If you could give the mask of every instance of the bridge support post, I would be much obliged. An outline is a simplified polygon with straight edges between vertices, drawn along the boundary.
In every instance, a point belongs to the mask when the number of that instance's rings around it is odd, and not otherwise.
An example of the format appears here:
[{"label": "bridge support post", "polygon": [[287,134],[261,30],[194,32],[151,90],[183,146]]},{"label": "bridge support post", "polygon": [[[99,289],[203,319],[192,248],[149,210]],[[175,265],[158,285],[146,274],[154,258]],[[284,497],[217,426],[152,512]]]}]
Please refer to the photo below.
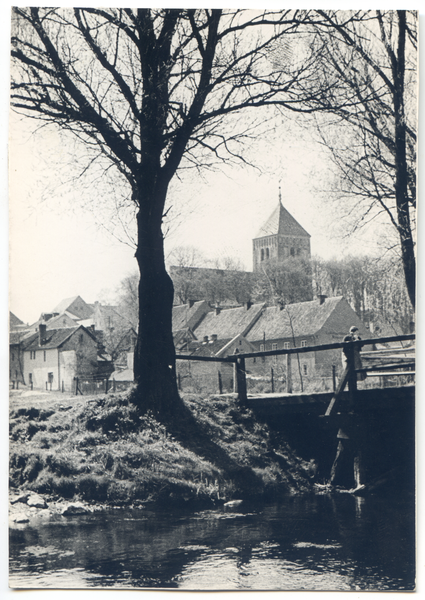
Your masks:
[{"label": "bridge support post", "polygon": [[237,393],[238,399],[242,402],[247,402],[247,389],[246,382],[245,363],[245,359],[241,356],[239,356],[234,363],[234,392]]},{"label": "bridge support post", "polygon": [[288,394],[292,393],[292,383],[291,362],[291,355],[287,353],[286,358],[286,390]]}]

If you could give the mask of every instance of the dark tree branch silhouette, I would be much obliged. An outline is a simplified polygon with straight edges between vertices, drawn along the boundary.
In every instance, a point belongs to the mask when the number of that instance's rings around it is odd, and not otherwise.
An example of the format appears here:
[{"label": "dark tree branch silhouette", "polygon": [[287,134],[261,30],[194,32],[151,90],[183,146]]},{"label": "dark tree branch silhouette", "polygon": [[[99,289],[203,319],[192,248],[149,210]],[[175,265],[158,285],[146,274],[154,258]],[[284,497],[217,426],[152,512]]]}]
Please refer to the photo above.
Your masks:
[{"label": "dark tree branch silhouette", "polygon": [[[137,209],[137,248],[135,254],[140,273],[138,318],[139,326],[134,366],[137,389],[134,399],[142,409],[150,409],[160,415],[170,415],[181,406],[175,378],[175,354],[171,327],[173,287],[165,268],[162,225],[169,184],[180,168],[208,166],[207,152],[216,160],[225,158],[238,159],[243,157],[239,145],[246,135],[252,135],[252,111],[261,108],[265,111],[263,120],[270,116],[270,107],[279,106],[295,111],[304,109],[292,89],[308,76],[308,68],[303,66],[289,75],[277,68],[269,58],[269,49],[281,39],[289,39],[308,15],[298,11],[272,11],[151,9],[33,8],[13,8],[12,65],[12,83],[11,100],[14,110],[69,132],[78,137],[84,151],[93,151],[90,160],[107,159],[125,179]],[[314,99],[306,94],[303,101]]]},{"label": "dark tree branch silhouette", "polygon": [[[315,118],[320,140],[329,150],[340,175],[335,189],[342,211],[346,212],[348,225],[353,230],[384,214],[397,233],[407,289],[411,303],[415,308],[415,277],[416,267],[414,238],[415,232],[416,184],[416,150],[417,46],[416,39],[417,17],[416,11],[317,11],[322,20],[319,25],[312,14],[311,52],[316,58],[314,63],[315,73],[307,90],[310,95],[315,84],[322,90],[325,84],[330,88],[331,94],[316,93],[308,105],[316,109]],[[300,95],[306,91],[300,88]]]}]

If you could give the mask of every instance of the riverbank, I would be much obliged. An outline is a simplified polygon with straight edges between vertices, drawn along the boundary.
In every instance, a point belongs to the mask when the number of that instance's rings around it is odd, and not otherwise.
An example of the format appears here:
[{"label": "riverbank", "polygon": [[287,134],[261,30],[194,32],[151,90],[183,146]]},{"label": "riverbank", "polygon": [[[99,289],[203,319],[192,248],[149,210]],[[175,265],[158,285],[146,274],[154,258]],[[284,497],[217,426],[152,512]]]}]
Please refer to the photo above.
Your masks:
[{"label": "riverbank", "polygon": [[12,397],[10,404],[10,466],[11,518],[24,520],[41,511],[64,513],[70,505],[76,510],[93,510],[99,507],[142,507],[152,505],[195,506],[215,506],[234,500],[257,497],[267,499],[287,494],[293,495],[312,490],[312,465],[298,457],[285,442],[277,441],[267,426],[257,420],[251,411],[240,405],[234,395],[203,398],[192,394],[183,396],[189,418],[178,426],[160,424],[151,414],[140,415],[126,393],[87,397],[65,397],[58,395]]}]

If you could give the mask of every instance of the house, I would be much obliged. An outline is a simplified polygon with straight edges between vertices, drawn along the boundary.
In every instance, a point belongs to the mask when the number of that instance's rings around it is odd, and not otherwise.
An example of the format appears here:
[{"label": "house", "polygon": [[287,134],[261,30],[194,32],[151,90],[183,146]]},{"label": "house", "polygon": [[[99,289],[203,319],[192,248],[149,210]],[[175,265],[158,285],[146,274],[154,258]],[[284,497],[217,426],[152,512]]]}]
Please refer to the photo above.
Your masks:
[{"label": "house", "polygon": [[[351,326],[355,325],[359,329],[359,333],[362,338],[370,338],[370,333],[357,315],[342,296],[330,298],[320,294],[314,301],[278,306],[268,307],[263,310],[260,317],[247,333],[246,338],[258,351],[288,349],[296,347],[304,347],[341,342],[348,333]],[[341,367],[341,350],[332,350],[291,355],[291,369],[293,379],[321,377],[331,377],[333,364],[339,371]],[[285,356],[267,358],[266,362],[272,362],[282,367]]]},{"label": "house", "polygon": [[[197,325],[195,323],[193,335],[197,339],[192,339],[185,345],[181,347],[181,352],[195,356],[209,356],[224,357],[230,354],[255,351],[254,346],[246,339],[245,335],[260,316],[265,306],[265,303],[255,304],[248,303],[243,306],[235,308],[225,309],[217,307],[205,313]],[[233,371],[232,365],[217,362],[185,361],[177,361],[177,372],[181,384],[186,379],[192,382],[196,381],[201,382],[206,389],[214,389],[217,385],[219,372],[224,388],[231,389],[232,385]]]},{"label": "house", "polygon": [[126,364],[119,367],[111,373],[108,380],[114,384],[115,389],[124,389],[128,388],[129,384],[134,383],[134,352],[126,352]]},{"label": "house", "polygon": [[38,332],[39,326],[41,324],[45,324],[48,329],[73,328],[80,324],[77,317],[70,312],[66,311],[62,313],[42,313],[39,319],[34,323],[28,327],[28,331],[32,333]]},{"label": "house", "polygon": [[[179,361],[177,367],[180,377],[188,376],[190,371],[190,376],[195,379],[202,380],[205,385],[210,384],[208,389],[214,389],[217,384],[220,372],[221,384],[225,389],[232,389],[233,385],[233,365],[228,363],[193,361],[194,362]],[[205,336],[201,343],[197,342],[193,342],[189,345],[188,352],[195,357],[204,356],[213,356],[219,358],[240,353],[254,352],[256,348],[240,333],[230,340],[219,340],[214,333],[211,337]]]},{"label": "house", "polygon": [[186,304],[175,306],[173,306],[172,315],[172,328],[174,343],[177,351],[187,346],[188,343],[197,339],[193,332],[194,328],[199,324],[202,319],[211,309],[209,305],[206,301],[191,302],[191,301]]},{"label": "house", "polygon": [[24,383],[22,348],[22,341],[28,333],[28,326],[11,312],[9,312],[9,381],[15,386],[19,385],[19,383]]},{"label": "house", "polygon": [[52,313],[57,315],[61,314],[65,312],[72,314],[78,320],[86,319],[92,316],[93,312],[93,306],[88,304],[79,296],[73,296],[73,297],[64,299],[53,309]]},{"label": "house", "polygon": [[9,312],[9,331],[15,331],[24,329],[27,327],[23,321],[22,321],[16,316],[11,312]]},{"label": "house", "polygon": [[198,340],[211,339],[215,336],[217,340],[228,342],[236,337],[240,335],[245,336],[254,325],[259,318],[266,305],[263,303],[253,304],[249,302],[244,305],[236,308],[223,309],[219,306],[215,307],[212,311],[207,312],[200,321],[193,329],[194,334]]},{"label": "house", "polygon": [[22,341],[22,357],[24,382],[34,388],[71,391],[75,377],[90,377],[97,373],[97,361],[98,347],[97,340],[94,334],[83,326],[71,328],[52,329],[48,330],[45,324],[40,324],[38,333],[34,333]]},{"label": "house", "polygon": [[[365,339],[370,337],[370,333],[345,299],[341,296],[331,298],[321,295],[316,300],[281,306],[266,307],[265,303],[224,310],[217,309],[207,313],[194,329],[193,334],[197,339],[187,344],[183,351],[198,356],[226,356],[235,352],[248,353],[255,351],[288,349],[298,347],[304,347],[341,342],[352,325],[357,326],[361,337]],[[321,380],[332,381],[333,365],[338,373],[342,370],[341,349],[325,351],[291,354],[289,360],[293,382]],[[246,372],[254,377],[269,377],[271,367],[278,379],[287,380],[287,356],[276,356],[248,358],[245,363]],[[203,363],[178,361],[178,369],[180,373],[190,368],[192,376],[199,373],[206,380],[208,373],[213,382],[217,377],[217,369],[226,374],[230,367],[210,362]]]},{"label": "house", "polygon": [[9,335],[9,381],[13,383],[13,387],[17,387],[21,383],[25,383],[23,366],[22,343],[24,336],[24,332],[16,331],[11,331]]}]

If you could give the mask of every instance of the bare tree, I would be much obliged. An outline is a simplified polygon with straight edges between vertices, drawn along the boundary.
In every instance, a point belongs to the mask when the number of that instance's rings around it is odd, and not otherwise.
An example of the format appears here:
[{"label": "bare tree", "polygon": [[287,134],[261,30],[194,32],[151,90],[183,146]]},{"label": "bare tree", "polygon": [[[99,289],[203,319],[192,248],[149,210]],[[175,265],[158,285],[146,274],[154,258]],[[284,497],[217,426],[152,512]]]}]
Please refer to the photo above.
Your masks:
[{"label": "bare tree", "polygon": [[316,110],[314,115],[321,141],[330,151],[339,176],[332,192],[346,218],[345,222],[351,231],[382,217],[393,226],[398,238],[407,289],[411,303],[415,308],[415,251],[414,246],[416,194],[417,17],[414,11],[378,11],[317,11],[322,20],[319,25],[312,14],[311,52],[315,55],[314,73],[309,82],[308,95],[316,84],[321,89],[326,81],[332,92],[328,94],[317,93],[308,104]]},{"label": "bare tree", "polygon": [[[288,75],[269,60],[267,51],[277,40],[290,37],[307,14],[294,11],[272,11],[149,9],[59,9],[31,7],[13,9],[12,66],[12,107],[17,111],[69,132],[80,140],[84,149],[92,152],[87,168],[102,161],[120,174],[137,208],[137,248],[135,254],[140,273],[138,321],[139,325],[134,367],[137,389],[133,399],[141,407],[163,415],[170,414],[180,406],[175,374],[175,353],[171,328],[173,287],[165,268],[162,224],[169,185],[178,170],[188,168],[205,169],[218,160],[241,161],[243,144],[259,131],[271,107],[278,105],[297,111],[298,100],[290,90],[306,76],[308,65]],[[254,114],[259,107],[265,111],[260,121]]]}]

